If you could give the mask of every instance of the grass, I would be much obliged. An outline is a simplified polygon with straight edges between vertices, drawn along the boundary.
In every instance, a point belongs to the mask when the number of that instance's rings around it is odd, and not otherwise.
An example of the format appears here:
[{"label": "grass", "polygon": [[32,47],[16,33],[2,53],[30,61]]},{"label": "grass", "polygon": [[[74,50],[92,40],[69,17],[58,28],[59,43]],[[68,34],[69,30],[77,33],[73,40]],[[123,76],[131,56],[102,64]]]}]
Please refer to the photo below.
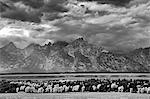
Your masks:
[{"label": "grass", "polygon": [[49,73],[45,74],[23,74],[25,73],[21,74],[22,73],[18,74],[11,74],[7,73],[9,74],[5,73],[7,74],[0,74],[0,79],[14,79],[12,80],[17,79],[15,80],[20,79],[45,79],[49,80],[64,79],[78,80],[82,79],[81,80],[83,79],[96,78],[103,78],[116,79],[120,78],[121,79],[127,78],[125,79],[150,79],[150,73],[74,73],[54,74],[56,73],[52,74],[47,74]]},{"label": "grass", "polygon": [[0,94],[0,99],[150,99],[150,95],[149,94],[145,94],[129,93],[117,93],[113,92],[109,93],[104,93],[94,92],[96,93],[92,92],[89,93],[87,92],[83,93],[50,93],[36,94],[26,93],[22,93],[6,94]]}]

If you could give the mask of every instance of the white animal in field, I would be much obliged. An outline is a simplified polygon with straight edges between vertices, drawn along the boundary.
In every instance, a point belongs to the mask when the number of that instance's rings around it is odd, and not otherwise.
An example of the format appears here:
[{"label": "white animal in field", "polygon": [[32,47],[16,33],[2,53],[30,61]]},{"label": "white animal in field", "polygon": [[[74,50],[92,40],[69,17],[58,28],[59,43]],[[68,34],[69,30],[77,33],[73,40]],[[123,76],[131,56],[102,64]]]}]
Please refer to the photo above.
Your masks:
[{"label": "white animal in field", "polygon": [[43,93],[44,91],[43,87],[39,87],[41,88],[38,88],[38,93]]},{"label": "white animal in field", "polygon": [[123,92],[124,88],[123,86],[119,86],[118,88],[118,92]]},{"label": "white animal in field", "polygon": [[75,85],[74,87],[73,85],[72,91],[74,92],[78,92],[79,90],[80,85]]}]

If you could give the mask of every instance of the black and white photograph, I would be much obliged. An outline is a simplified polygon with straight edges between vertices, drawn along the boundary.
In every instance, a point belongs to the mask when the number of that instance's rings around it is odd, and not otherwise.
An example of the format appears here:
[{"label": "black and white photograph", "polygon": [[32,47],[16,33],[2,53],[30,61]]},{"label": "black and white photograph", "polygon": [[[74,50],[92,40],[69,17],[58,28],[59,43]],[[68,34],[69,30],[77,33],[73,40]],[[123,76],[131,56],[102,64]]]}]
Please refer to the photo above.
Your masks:
[{"label": "black and white photograph", "polygon": [[150,99],[150,0],[0,0],[0,99]]}]

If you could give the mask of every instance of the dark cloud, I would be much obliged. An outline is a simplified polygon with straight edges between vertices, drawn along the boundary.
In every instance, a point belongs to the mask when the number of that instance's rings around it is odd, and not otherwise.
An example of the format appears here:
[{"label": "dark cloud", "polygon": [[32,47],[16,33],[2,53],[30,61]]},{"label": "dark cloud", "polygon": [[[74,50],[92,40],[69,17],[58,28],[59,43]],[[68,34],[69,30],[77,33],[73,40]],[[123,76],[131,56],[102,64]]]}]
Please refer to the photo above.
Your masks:
[{"label": "dark cloud", "polygon": [[[45,34],[43,37],[41,37],[39,38],[56,40],[62,40],[69,41],[75,39],[76,39],[81,36],[86,38],[89,42],[89,43],[98,44],[100,46],[102,46],[108,49],[115,50],[119,48],[126,50],[126,48],[122,46],[126,46],[124,45],[118,45],[118,43],[126,41],[129,36],[134,34],[129,33],[128,30],[123,27],[114,27],[107,29],[107,27],[105,26],[96,25],[92,24],[85,24],[85,26],[84,27],[84,23],[77,21],[75,22],[74,20],[73,24],[67,23],[69,22],[63,23],[59,23],[55,24],[57,27],[62,28],[58,31],[57,31]],[[75,24],[76,23],[78,24]]]},{"label": "dark cloud", "polygon": [[22,2],[24,4],[36,9],[38,9],[44,6],[44,0],[10,0],[15,3],[18,2]]},{"label": "dark cloud", "polygon": [[[47,17],[44,19],[51,20],[58,19],[60,18],[58,14],[64,12],[65,12],[68,10],[63,7],[63,2],[64,4],[65,0],[46,0],[48,1],[44,0],[13,0],[9,1],[9,4],[11,4],[10,8],[12,9],[6,9],[8,10],[1,9],[4,11],[1,15],[1,17],[3,17],[13,19],[24,21],[34,22],[39,23],[41,20],[41,16],[42,18],[43,13],[50,13],[46,16],[43,17]],[[7,2],[6,3],[7,5]]]},{"label": "dark cloud", "polygon": [[[12,19],[41,23],[37,27],[43,26],[45,28],[35,28],[32,24],[30,29],[26,28],[30,33],[24,38],[18,39],[19,38],[11,39],[19,45],[19,46],[33,42],[39,43],[51,40],[53,41],[62,40],[69,41],[77,38],[83,36],[91,43],[97,44],[111,50],[130,50],[141,47],[149,46],[150,37],[149,33],[150,31],[149,26],[150,28],[149,11],[149,6],[146,2],[146,0],[141,4],[141,0],[88,0],[90,1],[98,1],[96,2],[82,2],[89,11],[86,15],[83,8],[79,5],[81,2],[77,4],[72,3],[68,4],[66,8],[64,6],[65,0],[12,0],[13,4],[13,9],[9,9],[1,13],[2,17],[6,17]],[[79,12],[83,12],[84,13],[78,16]],[[2,34],[3,37],[10,36]],[[22,44],[18,42],[24,42]],[[46,21],[41,21],[41,19]],[[25,40],[26,41],[22,41],[22,39]],[[66,9],[68,6],[68,10]]]},{"label": "dark cloud", "polygon": [[80,1],[91,1],[89,2],[94,1],[95,1],[99,3],[100,4],[111,4],[117,6],[125,6],[129,4],[130,2],[131,1],[133,0],[79,0]]},{"label": "dark cloud", "polygon": [[41,11],[46,12],[52,12],[50,13],[55,12],[65,12],[68,10],[64,8],[66,7],[63,6],[63,2],[64,4],[66,0],[51,0],[46,3],[44,5]]},{"label": "dark cloud", "polygon": [[16,10],[10,10],[3,13],[2,14],[1,16],[7,18],[19,20],[23,21],[36,22],[37,23],[41,21],[40,16],[41,14],[37,12],[27,12],[24,10],[18,9],[14,9]]},{"label": "dark cloud", "polygon": [[132,0],[102,0],[97,2],[105,4],[111,4],[117,6],[126,6],[128,4],[130,4],[128,3]]},{"label": "dark cloud", "polygon": [[0,12],[3,12],[7,10],[10,10],[12,8],[10,6],[0,1]]},{"label": "dark cloud", "polygon": [[44,0],[4,0],[3,3],[8,4],[12,6],[16,3],[21,3],[27,6],[29,6],[33,8],[38,9],[44,5]]},{"label": "dark cloud", "polygon": [[149,0],[131,0],[128,6],[135,6],[133,5],[139,6],[137,5],[145,4],[149,2]]},{"label": "dark cloud", "polygon": [[[51,20],[49,21],[53,20],[63,18],[59,16],[59,13],[67,12],[69,10],[64,7],[64,2],[65,4],[66,0],[10,0],[9,3],[10,5],[11,3],[11,9],[5,10],[7,11],[3,10],[6,12],[3,12],[1,16],[4,17],[8,18],[15,19],[23,21],[37,22],[36,23],[41,21],[41,16],[42,18],[43,13],[47,15],[45,16],[44,16],[46,20]],[[129,3],[131,1],[129,0],[102,0],[97,2],[100,3],[111,4],[119,6],[123,6]],[[16,3],[20,3],[18,4],[23,5],[23,8],[20,7],[22,6],[15,6]],[[30,7],[31,11],[29,9]],[[7,3],[6,4],[7,6]]]}]

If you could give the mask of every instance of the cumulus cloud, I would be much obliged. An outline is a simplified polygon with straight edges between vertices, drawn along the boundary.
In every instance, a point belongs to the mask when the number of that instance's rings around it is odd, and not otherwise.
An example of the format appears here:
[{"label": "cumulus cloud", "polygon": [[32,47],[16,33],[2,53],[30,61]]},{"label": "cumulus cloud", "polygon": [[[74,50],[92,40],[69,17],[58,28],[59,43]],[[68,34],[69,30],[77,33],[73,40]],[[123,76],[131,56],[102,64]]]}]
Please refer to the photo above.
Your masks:
[{"label": "cumulus cloud", "polygon": [[[94,1],[74,2],[73,0],[70,2],[66,2],[66,0],[38,0],[38,2],[34,2],[37,0],[14,0],[13,3],[14,9],[3,12],[1,16],[6,17],[12,19],[23,20],[21,21],[16,21],[19,23],[14,25],[22,24],[21,28],[17,28],[13,29],[7,25],[14,23],[6,22],[7,26],[3,26],[0,30],[0,38],[3,38],[2,43],[5,39],[15,41],[16,45],[21,46],[21,43],[25,45],[30,44],[28,43],[35,42],[40,44],[44,44],[50,41],[64,40],[69,41],[76,38],[80,37],[84,37],[91,43],[98,44],[99,46],[103,46],[111,50],[126,50],[133,49],[141,47],[149,46],[150,36],[150,1],[148,0],[103,0],[106,2],[98,1]],[[29,24],[24,26],[27,23],[24,21],[29,21]]]},{"label": "cumulus cloud", "polygon": [[28,30],[20,29],[18,29],[10,27],[4,27],[4,28],[0,30],[0,37],[5,37],[3,38],[10,36],[24,37],[29,37],[30,34]]},{"label": "cumulus cloud", "polygon": [[[8,41],[11,42],[14,42],[19,48],[23,48],[30,44],[31,43],[36,43],[40,44],[46,41],[46,39],[39,38],[35,38],[40,35],[45,35],[47,33],[51,33],[51,32],[59,30],[59,28],[54,26],[50,24],[38,23],[39,24],[35,23],[25,22],[9,20],[7,19],[1,18],[0,21],[0,42],[2,42],[4,43],[1,43],[0,47],[1,46],[5,45],[9,42]],[[2,41],[6,41],[8,42],[4,42]]]}]

